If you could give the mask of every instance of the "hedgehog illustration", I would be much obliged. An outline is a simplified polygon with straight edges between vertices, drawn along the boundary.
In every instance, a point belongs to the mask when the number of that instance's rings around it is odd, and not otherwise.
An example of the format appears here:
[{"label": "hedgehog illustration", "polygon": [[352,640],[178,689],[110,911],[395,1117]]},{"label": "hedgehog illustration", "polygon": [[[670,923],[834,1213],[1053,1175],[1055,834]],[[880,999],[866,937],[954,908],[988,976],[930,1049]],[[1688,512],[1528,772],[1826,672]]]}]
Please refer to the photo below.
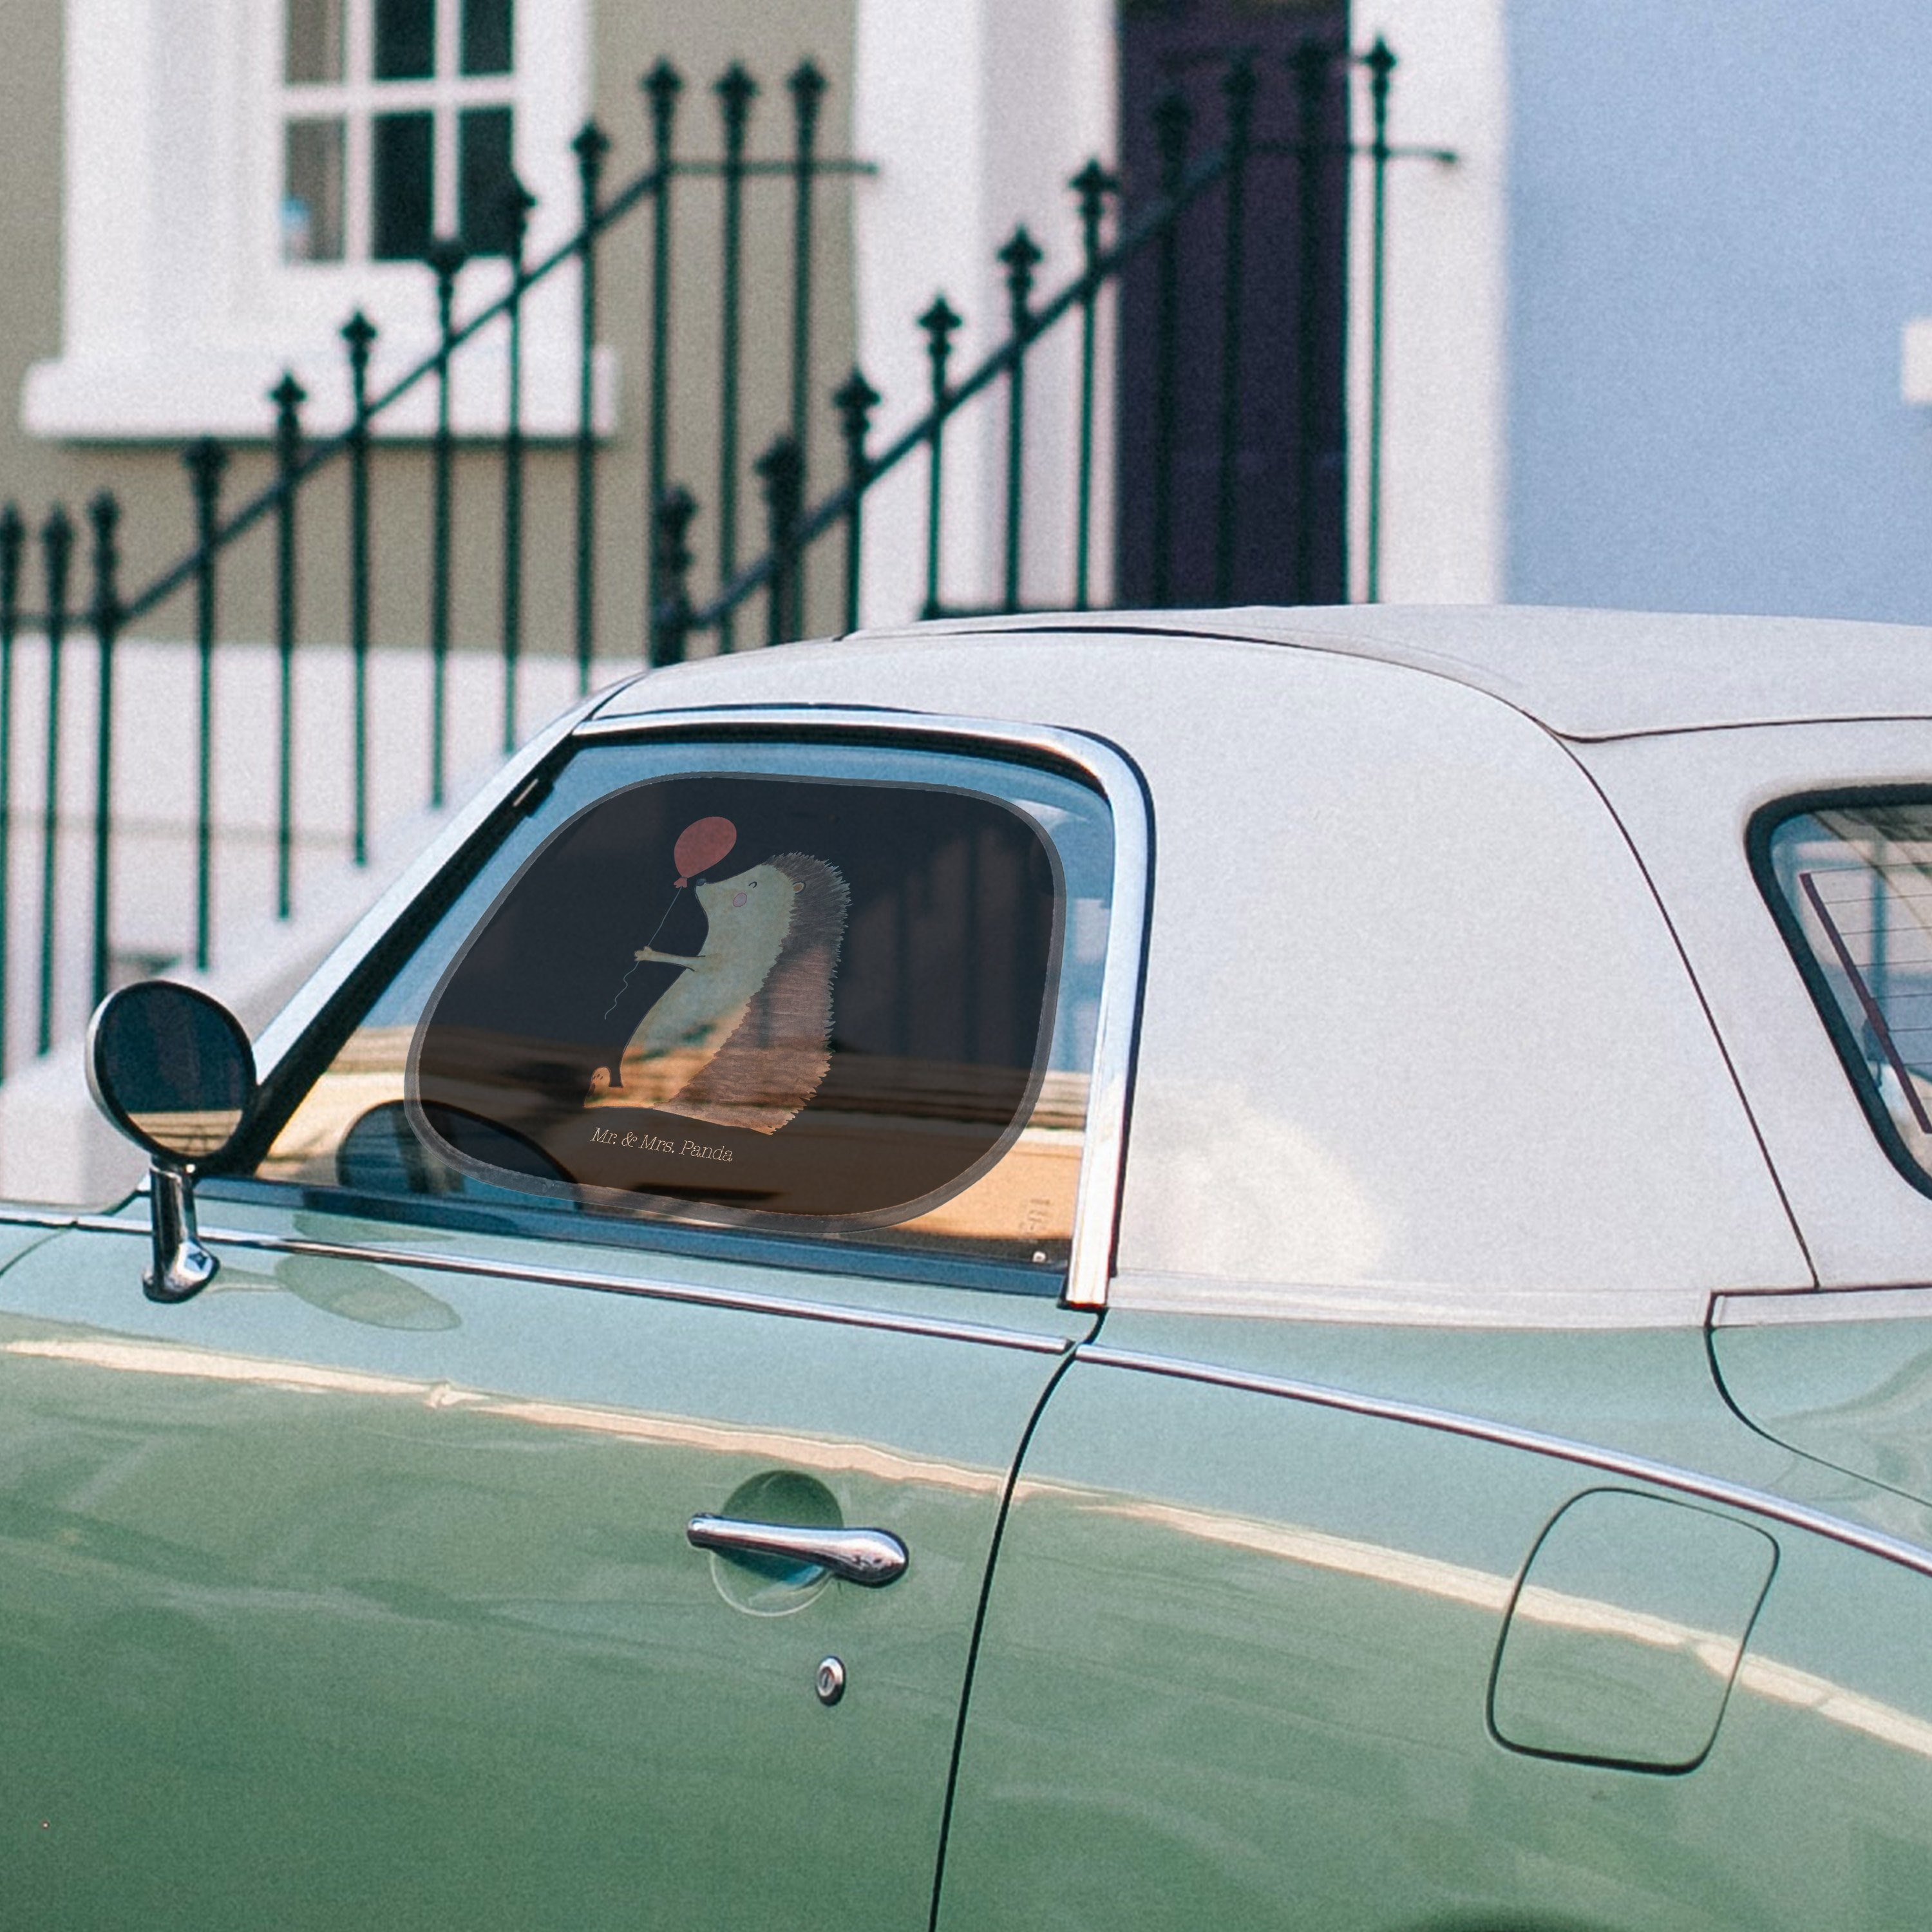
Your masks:
[{"label": "hedgehog illustration", "polygon": [[716,1125],[772,1134],[788,1123],[814,1094],[830,1066],[832,983],[845,928],[850,890],[836,868],[808,854],[784,854],[732,877],[694,888],[709,922],[705,941],[694,956],[641,948],[634,957],[685,968],[646,1012],[623,1048],[614,1084],[610,1067],[596,1069],[586,1106],[650,1108]]}]

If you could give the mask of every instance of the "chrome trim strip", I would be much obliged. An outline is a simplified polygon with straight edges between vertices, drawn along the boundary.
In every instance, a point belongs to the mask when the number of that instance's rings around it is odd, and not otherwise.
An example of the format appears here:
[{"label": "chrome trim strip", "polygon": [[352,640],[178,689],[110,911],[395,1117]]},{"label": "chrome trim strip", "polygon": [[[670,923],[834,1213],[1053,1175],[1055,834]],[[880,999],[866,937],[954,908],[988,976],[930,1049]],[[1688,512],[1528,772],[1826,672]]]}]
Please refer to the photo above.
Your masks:
[{"label": "chrome trim strip", "polygon": [[1714,1330],[1790,1324],[1813,1325],[1898,1319],[1932,1320],[1932,1290],[1924,1286],[1892,1286],[1883,1287],[1832,1287],[1800,1290],[1732,1292],[1712,1297],[1708,1327]]},{"label": "chrome trim strip", "polygon": [[16,1225],[55,1228],[70,1228],[79,1225],[82,1218],[75,1210],[50,1208],[43,1210],[18,1206],[0,1205],[0,1226]]},{"label": "chrome trim strip", "polygon": [[758,1555],[799,1561],[867,1588],[881,1588],[896,1580],[908,1568],[908,1554],[904,1542],[884,1529],[799,1527],[700,1514],[692,1518],[687,1526],[687,1540],[693,1547],[725,1553]]},{"label": "chrome trim strip", "polygon": [[[528,1282],[945,1340],[1056,1355],[1064,1354],[1075,1346],[1071,1340],[969,1322],[910,1316],[774,1294],[489,1259],[204,1227],[200,1233],[203,1245],[361,1262],[370,1265],[464,1274],[494,1280]],[[146,1223],[103,1216],[83,1216],[76,1226],[148,1239]]]},{"label": "chrome trim strip", "polygon": [[1064,1305],[1095,1310],[1106,1306],[1123,1174],[1134,1045],[1145,934],[1151,853],[1150,808],[1138,774],[1121,753],[1100,740],[1058,728],[940,715],[832,706],[772,706],[667,710],[590,720],[577,728],[578,738],[601,740],[748,730],[805,739],[825,729],[860,736],[949,742],[982,754],[1028,751],[1085,774],[1106,800],[1112,821],[1114,862],[1110,921]]},{"label": "chrome trim strip", "polygon": [[1624,1452],[1605,1449],[1544,1432],[1393,1399],[1366,1396],[1319,1384],[1243,1372],[1095,1343],[1076,1346],[1075,1360],[1286,1399],[1366,1418],[1394,1421],[1562,1460],[1733,1508],[1825,1537],[1932,1578],[1932,1550],[1760,1490]]}]

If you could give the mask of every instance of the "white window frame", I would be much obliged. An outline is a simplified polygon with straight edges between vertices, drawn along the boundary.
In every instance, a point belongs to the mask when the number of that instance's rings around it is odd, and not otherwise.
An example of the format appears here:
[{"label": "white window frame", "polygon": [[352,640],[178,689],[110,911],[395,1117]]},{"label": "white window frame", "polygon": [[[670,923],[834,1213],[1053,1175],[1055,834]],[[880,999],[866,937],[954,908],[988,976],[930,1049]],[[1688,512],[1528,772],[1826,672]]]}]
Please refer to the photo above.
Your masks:
[{"label": "white window frame", "polygon": [[[461,0],[435,0],[435,71],[428,80],[378,80],[374,76],[375,0],[346,0],[344,79],[336,82],[292,82],[276,73],[278,154],[284,129],[295,120],[339,120],[345,124],[344,262],[362,264],[372,260],[374,176],[372,122],[379,114],[424,110],[433,113],[435,132],[432,172],[434,196],[434,232],[440,236],[455,233],[459,218],[458,115],[466,108],[508,106],[520,120],[520,74],[514,61],[509,73],[468,76],[460,73]],[[524,0],[512,16],[523,15],[541,0]],[[333,265],[303,262],[287,266],[311,269]]]},{"label": "white window frame", "polygon": [[[372,393],[435,347],[434,279],[422,265],[358,260],[288,264],[282,260],[283,122],[291,102],[346,89],[284,87],[283,0],[65,0],[62,352],[28,370],[22,416],[29,435],[68,440],[169,440],[207,434],[247,440],[273,433],[268,392],[290,368],[310,394],[304,421],[312,434],[326,434],[347,422],[350,397],[340,327],[358,307],[378,326]],[[511,88],[492,77],[490,98],[514,106],[516,172],[537,200],[530,230],[529,257],[537,260],[575,232],[580,196],[571,142],[588,110],[590,0],[519,0]],[[525,308],[524,425],[535,436],[569,435],[577,425],[578,313],[575,271],[569,267],[534,291]],[[500,328],[458,356],[452,390],[458,434],[486,434],[503,424],[506,357]],[[457,286],[458,320],[504,289],[508,269],[500,257],[466,266]],[[377,424],[378,434],[422,436],[433,421],[432,386],[425,383]],[[611,352],[598,350],[599,429],[609,432],[616,388]],[[364,84],[386,105],[416,105],[416,83]],[[363,223],[353,172],[345,184],[346,218]],[[480,84],[473,80],[420,84],[456,95]]]}]

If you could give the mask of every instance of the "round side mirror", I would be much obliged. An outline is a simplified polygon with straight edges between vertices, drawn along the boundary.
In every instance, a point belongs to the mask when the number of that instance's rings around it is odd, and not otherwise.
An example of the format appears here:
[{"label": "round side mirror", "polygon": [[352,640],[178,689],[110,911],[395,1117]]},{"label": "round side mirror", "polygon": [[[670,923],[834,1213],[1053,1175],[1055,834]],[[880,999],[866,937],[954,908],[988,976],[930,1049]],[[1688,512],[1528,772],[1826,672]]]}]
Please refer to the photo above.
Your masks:
[{"label": "round side mirror", "polygon": [[215,1000],[193,988],[156,980],[129,986],[110,995],[98,1010],[90,1027],[86,1059],[90,1090],[98,1106],[113,1124],[164,1166],[205,1168],[220,1158],[234,1142],[255,1098],[256,1084],[252,1048],[240,1023]]},{"label": "round side mirror", "polygon": [[239,1022],[215,1000],[196,989],[163,981],[147,981],[121,989],[102,1003],[91,1023],[85,1056],[89,1088],[97,1105],[112,1124],[151,1155],[152,1265],[142,1280],[146,1293],[155,1301],[179,1302],[199,1292],[218,1273],[218,1262],[200,1243],[195,1222],[192,1183],[196,1173],[220,1160],[233,1144],[255,1102],[257,1082],[251,1046]]}]

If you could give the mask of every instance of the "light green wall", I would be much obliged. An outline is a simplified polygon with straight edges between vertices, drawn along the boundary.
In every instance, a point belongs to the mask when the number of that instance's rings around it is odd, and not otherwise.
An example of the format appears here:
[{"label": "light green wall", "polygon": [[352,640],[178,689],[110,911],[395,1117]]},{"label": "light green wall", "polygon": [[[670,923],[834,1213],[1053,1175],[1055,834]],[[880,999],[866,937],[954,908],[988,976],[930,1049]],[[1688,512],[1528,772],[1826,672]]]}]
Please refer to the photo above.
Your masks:
[{"label": "light green wall", "polygon": [[[0,70],[0,500],[14,500],[36,526],[57,497],[76,508],[99,488],[112,488],[124,503],[124,589],[136,590],[190,544],[189,497],[175,447],[46,444],[23,434],[19,400],[28,366],[60,350],[61,0],[13,0],[8,10],[9,53]],[[750,0],[601,1],[593,32],[593,110],[614,140],[606,187],[614,190],[646,162],[649,130],[637,78],[662,54],[686,76],[678,146],[684,154],[716,154],[718,121],[710,84],[734,58],[742,59],[763,84],[752,126],[754,155],[786,152],[792,120],[783,78],[807,53],[832,82],[821,116],[821,152],[849,152],[854,0],[796,0],[781,10]],[[618,430],[601,459],[598,645],[616,668],[641,650],[649,215],[641,208],[612,238],[601,262],[601,335],[621,359]],[[711,182],[683,186],[678,205],[671,470],[706,506],[696,532],[700,596],[708,586],[709,516],[716,498],[719,194]],[[790,197],[788,187],[770,183],[748,194],[739,549],[742,560],[760,549],[764,515],[749,464],[784,422],[788,406]],[[382,643],[420,643],[427,624],[428,456],[418,448],[380,450],[376,466],[376,634]],[[567,650],[573,640],[573,462],[568,450],[538,448],[531,452],[526,499],[526,648]],[[501,466],[487,450],[465,451],[458,462],[455,629],[459,645],[493,646],[499,633]],[[814,389],[821,400],[850,367],[854,328],[849,196],[841,184],[826,184],[819,201]],[[314,488],[303,512],[302,635],[339,641],[346,632],[343,488],[334,476]],[[234,551],[221,580],[221,630],[226,637],[264,638],[271,628],[266,530]],[[810,616],[814,626],[836,622],[836,539],[816,568]],[[226,490],[231,504],[268,478],[266,450],[238,450]],[[821,409],[812,444],[818,486],[836,481],[841,457],[830,410]],[[179,634],[191,617],[179,599],[143,630]],[[740,638],[763,635],[763,608],[745,620]],[[38,567],[29,576],[28,602],[39,604]]]}]

